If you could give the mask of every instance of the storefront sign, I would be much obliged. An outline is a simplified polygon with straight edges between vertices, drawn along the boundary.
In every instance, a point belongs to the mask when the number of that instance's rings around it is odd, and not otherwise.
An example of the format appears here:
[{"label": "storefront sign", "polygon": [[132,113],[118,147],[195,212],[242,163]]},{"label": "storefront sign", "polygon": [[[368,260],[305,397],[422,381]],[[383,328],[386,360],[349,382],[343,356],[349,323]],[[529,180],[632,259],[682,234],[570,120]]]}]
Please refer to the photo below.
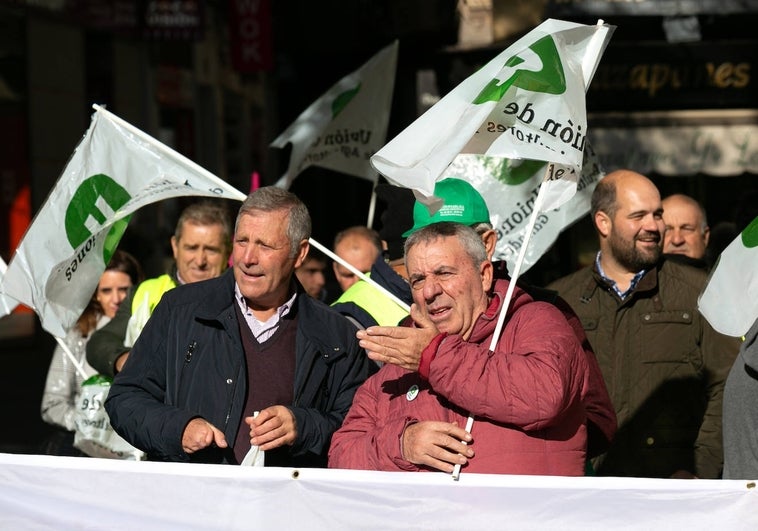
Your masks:
[{"label": "storefront sign", "polygon": [[689,43],[676,45],[654,42],[633,43],[612,43],[606,51],[588,90],[588,111],[640,111],[682,109],[740,108],[754,108],[758,105],[755,67],[758,63],[758,47],[752,42]]},{"label": "storefront sign", "polygon": [[634,15],[642,16],[692,15],[699,14],[717,14],[744,13],[755,12],[758,8],[758,1],[754,0],[549,0],[546,10],[550,16],[592,15],[601,16],[615,15],[620,16]]},{"label": "storefront sign", "polygon": [[231,46],[232,63],[235,69],[240,72],[250,72],[267,71],[272,68],[273,58],[271,28],[271,11],[270,0],[231,0],[229,4],[230,9],[229,20],[229,27]]},{"label": "storefront sign", "polygon": [[196,40],[201,38],[203,34],[203,3],[196,0],[173,1],[157,0],[149,0],[145,3],[144,10],[141,14],[143,33],[146,37],[173,40]]}]

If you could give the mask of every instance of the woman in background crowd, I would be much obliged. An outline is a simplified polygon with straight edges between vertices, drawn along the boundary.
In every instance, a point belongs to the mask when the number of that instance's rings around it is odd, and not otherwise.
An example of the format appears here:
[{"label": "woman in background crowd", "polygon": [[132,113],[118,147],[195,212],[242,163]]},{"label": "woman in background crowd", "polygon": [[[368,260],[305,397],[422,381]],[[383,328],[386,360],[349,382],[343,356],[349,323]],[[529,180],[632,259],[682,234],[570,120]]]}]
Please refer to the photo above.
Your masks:
[{"label": "woman in background crowd", "polygon": [[[132,255],[124,251],[117,250],[109,262],[87,307],[63,340],[89,377],[97,373],[87,362],[85,352],[86,343],[93,332],[107,323],[115,314],[130,288],[142,281],[143,277],[140,265]],[[58,428],[44,444],[43,453],[50,455],[84,455],[73,446],[75,425],[75,409],[83,378],[59,344],[54,351],[48,372],[41,405],[41,414],[44,421]]]}]

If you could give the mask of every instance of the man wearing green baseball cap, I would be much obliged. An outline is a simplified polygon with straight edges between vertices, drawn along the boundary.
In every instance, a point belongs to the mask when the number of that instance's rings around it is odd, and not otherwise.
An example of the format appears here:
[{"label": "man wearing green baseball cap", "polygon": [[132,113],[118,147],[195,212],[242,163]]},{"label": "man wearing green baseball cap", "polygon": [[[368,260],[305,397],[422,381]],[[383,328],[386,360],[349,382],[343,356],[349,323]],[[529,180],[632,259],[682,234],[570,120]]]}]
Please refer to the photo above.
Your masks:
[{"label": "man wearing green baseball cap", "polygon": [[[582,345],[585,352],[589,368],[587,376],[588,382],[583,399],[588,417],[588,457],[594,457],[601,454],[608,448],[617,428],[616,414],[612,404],[595,355],[586,337],[581,321],[565,300],[558,296],[557,292],[530,285],[518,279],[517,284],[535,300],[547,302],[558,308],[564,316]],[[497,241],[497,234],[492,225],[488,207],[482,195],[466,180],[452,177],[436,182],[434,196],[442,200],[442,205],[434,214],[430,214],[429,208],[416,199],[413,209],[413,227],[402,234],[403,238],[429,225],[440,222],[456,222],[470,226],[478,233],[484,244],[488,257],[492,261]],[[504,279],[510,281],[506,261],[493,261],[495,279]],[[407,320],[403,324],[409,324]]]}]

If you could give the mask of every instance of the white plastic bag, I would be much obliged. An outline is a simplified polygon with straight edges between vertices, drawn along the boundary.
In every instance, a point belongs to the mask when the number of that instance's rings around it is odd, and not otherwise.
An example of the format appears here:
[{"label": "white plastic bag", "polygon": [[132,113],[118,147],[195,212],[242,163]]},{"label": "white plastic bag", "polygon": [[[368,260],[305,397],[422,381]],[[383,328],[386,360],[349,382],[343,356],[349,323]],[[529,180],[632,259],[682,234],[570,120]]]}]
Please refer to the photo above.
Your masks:
[{"label": "white plastic bag", "polygon": [[[251,445],[251,448],[246,455],[243,460],[240,464],[240,466],[248,466],[261,467],[265,466],[265,452],[255,445]],[[253,414],[253,418],[257,417],[259,413],[257,410]]]},{"label": "white plastic bag", "polygon": [[112,380],[106,376],[98,374],[91,377],[83,382],[81,393],[77,401],[77,408],[75,420],[76,427],[75,431],[74,446],[89,456],[101,458],[131,460],[142,460],[146,457],[143,452],[132,446],[114,431],[104,407],[104,403],[109,391]]}]

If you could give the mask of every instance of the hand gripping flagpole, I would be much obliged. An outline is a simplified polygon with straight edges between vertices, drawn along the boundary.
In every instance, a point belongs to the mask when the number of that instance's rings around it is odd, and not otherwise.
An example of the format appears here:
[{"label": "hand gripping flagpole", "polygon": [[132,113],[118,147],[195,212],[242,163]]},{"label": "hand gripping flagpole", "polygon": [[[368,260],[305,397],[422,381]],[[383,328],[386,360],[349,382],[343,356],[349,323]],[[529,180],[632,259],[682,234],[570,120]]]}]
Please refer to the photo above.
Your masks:
[{"label": "hand gripping flagpole", "polygon": [[[519,252],[506,293],[505,297],[492,338],[489,349],[493,353],[500,336],[504,322],[524,259],[526,252],[537,218],[541,210],[547,188],[544,184],[552,174],[554,169],[554,163],[550,162],[547,166],[543,180],[533,206],[533,209],[527,224],[524,240]],[[452,477],[455,481],[459,480],[461,469],[461,464],[456,464],[452,473]],[[465,428],[466,432],[470,433],[474,420],[473,415],[469,414]]]}]

